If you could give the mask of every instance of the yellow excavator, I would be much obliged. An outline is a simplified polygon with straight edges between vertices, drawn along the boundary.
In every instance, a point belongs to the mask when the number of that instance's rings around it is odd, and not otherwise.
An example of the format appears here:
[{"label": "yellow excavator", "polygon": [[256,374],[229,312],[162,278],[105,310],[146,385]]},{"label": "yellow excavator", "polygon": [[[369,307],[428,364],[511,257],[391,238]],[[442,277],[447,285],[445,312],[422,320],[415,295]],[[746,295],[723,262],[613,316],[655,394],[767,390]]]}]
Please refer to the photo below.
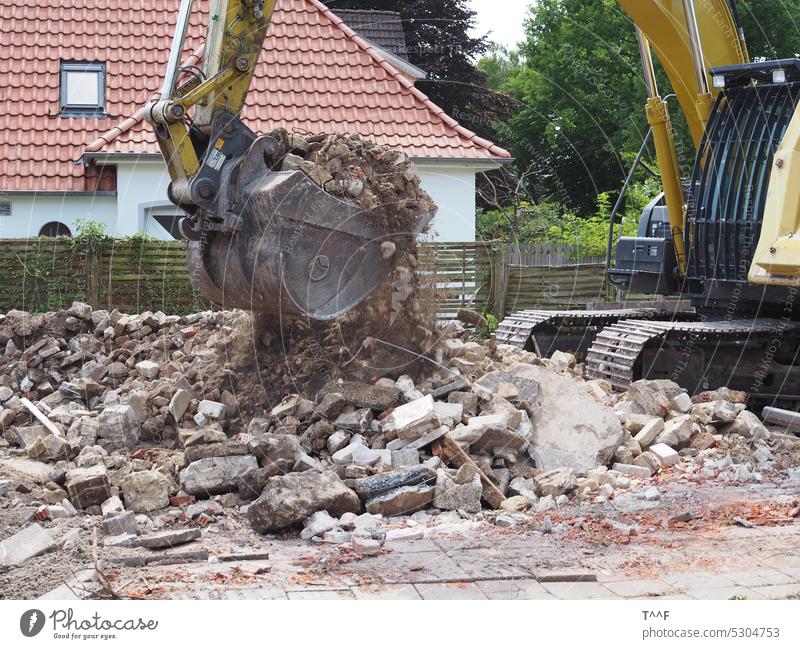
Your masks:
[{"label": "yellow excavator", "polygon": [[216,304],[321,321],[334,319],[350,311],[379,286],[392,269],[392,260],[383,257],[380,244],[388,238],[415,237],[434,215],[423,215],[404,233],[379,230],[375,218],[319,188],[303,171],[274,171],[279,142],[270,135],[256,135],[240,118],[277,0],[212,0],[202,62],[191,56],[182,66],[193,1],[182,0],[161,93],[147,108],[146,119],[152,125],[170,175],[169,198],[187,214],[178,227],[187,240],[190,277],[203,294]]},{"label": "yellow excavator", "polygon": [[[585,361],[587,374],[622,390],[639,378],[669,378],[695,391],[724,386],[747,391],[755,402],[800,405],[800,307],[797,298],[800,273],[800,59],[751,62],[734,0],[617,0],[636,28],[648,98],[645,109],[650,129],[611,218],[606,276],[626,292],[687,298],[691,309],[658,308],[658,301],[644,307],[577,311],[521,311],[508,316],[499,327],[496,340],[545,353],[557,349],[572,349]],[[612,263],[612,242],[617,210],[651,137],[656,153],[664,191],[643,212],[636,237],[620,237]],[[654,70],[654,55],[662,65],[689,128],[696,151],[692,169],[680,169],[667,100],[660,94]]]}]

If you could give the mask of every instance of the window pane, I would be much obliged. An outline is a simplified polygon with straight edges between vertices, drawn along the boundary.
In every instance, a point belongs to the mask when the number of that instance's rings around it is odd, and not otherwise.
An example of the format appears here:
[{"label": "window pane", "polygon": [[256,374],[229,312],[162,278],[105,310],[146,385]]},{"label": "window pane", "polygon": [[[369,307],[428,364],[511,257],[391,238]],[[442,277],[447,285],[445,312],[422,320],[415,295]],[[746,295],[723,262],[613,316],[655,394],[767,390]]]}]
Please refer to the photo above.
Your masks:
[{"label": "window pane", "polygon": [[67,105],[77,105],[100,106],[99,85],[99,74],[95,72],[66,71],[66,78],[67,87],[66,92],[66,101]]}]

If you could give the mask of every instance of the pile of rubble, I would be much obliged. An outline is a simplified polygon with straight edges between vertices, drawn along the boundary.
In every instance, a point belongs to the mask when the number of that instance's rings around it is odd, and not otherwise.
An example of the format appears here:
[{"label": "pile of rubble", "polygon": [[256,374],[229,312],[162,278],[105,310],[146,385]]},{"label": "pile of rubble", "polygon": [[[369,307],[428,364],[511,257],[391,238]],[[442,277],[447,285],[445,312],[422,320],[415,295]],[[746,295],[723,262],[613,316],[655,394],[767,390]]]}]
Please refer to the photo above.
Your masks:
[{"label": "pile of rubble", "polygon": [[284,171],[302,170],[313,182],[328,192],[356,205],[377,221],[383,221],[390,231],[410,233],[419,216],[436,213],[436,207],[429,195],[420,186],[420,180],[414,164],[405,153],[364,139],[356,134],[332,134],[302,135],[278,129],[269,133],[279,144],[279,150],[273,161],[274,167]]},{"label": "pile of rubble", "polygon": [[[386,535],[374,533],[384,522],[416,520],[437,513],[460,520],[480,519],[506,527],[523,522],[526,512],[542,513],[585,501],[603,504],[626,490],[643,489],[647,497],[658,498],[657,475],[679,465],[702,478],[744,482],[793,466],[799,438],[768,429],[744,405],[745,395],[724,389],[691,397],[672,381],[637,381],[626,394],[615,393],[601,381],[585,381],[573,356],[558,351],[549,359],[491,341],[475,341],[459,323],[446,324],[426,361],[430,370],[422,379],[405,375],[362,381],[341,373],[303,394],[271,365],[264,376],[245,377],[235,361],[260,344],[247,336],[249,316],[240,312],[204,313],[181,317],[152,312],[131,316],[74,303],[69,310],[41,316],[15,311],[0,317],[0,430],[0,510],[34,506],[38,522],[81,515],[95,518],[107,546],[158,548],[197,539],[203,526],[228,513],[246,519],[257,533],[270,534],[303,527],[302,538],[351,544],[359,554],[378,553]],[[35,524],[0,543],[0,565],[14,565],[54,544]],[[291,369],[310,359],[299,351],[281,360]],[[274,406],[269,398],[286,395]]]}]

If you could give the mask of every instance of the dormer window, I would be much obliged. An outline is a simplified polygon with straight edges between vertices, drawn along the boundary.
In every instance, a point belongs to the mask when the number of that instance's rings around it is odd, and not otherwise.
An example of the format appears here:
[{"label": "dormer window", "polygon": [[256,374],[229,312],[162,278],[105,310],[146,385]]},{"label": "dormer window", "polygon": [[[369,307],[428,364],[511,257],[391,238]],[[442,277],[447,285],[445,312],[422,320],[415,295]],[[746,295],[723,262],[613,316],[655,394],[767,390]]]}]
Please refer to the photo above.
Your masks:
[{"label": "dormer window", "polygon": [[93,117],[100,117],[105,115],[105,64],[93,62],[61,62],[61,90],[60,94],[61,112],[62,116]]}]

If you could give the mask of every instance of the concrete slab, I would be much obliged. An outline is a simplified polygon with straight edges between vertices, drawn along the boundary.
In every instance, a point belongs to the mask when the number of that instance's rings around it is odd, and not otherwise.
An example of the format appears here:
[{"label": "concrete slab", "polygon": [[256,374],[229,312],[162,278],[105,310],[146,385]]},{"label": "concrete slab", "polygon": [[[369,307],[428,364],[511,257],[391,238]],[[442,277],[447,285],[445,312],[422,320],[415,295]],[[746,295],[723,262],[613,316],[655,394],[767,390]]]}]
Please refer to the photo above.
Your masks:
[{"label": "concrete slab", "polygon": [[421,600],[422,598],[414,586],[410,584],[386,584],[388,585],[368,586],[355,587],[351,588],[356,600]]},{"label": "concrete slab", "polygon": [[289,600],[352,600],[356,598],[350,590],[324,590],[322,591],[297,591],[287,593]]},{"label": "concrete slab", "polygon": [[668,574],[663,577],[663,581],[667,582],[681,591],[722,588],[735,586],[733,581],[722,575],[714,573],[702,572],[696,572],[694,573],[676,573]]},{"label": "concrete slab", "polygon": [[52,549],[56,544],[50,533],[38,524],[34,523],[20,530],[0,543],[0,566],[14,566],[22,564],[29,559]]},{"label": "concrete slab", "polygon": [[477,548],[461,553],[449,553],[450,557],[462,568],[468,572],[472,579],[481,580],[533,578],[533,574],[525,567],[528,558],[521,556],[516,556],[501,545],[494,548]]},{"label": "concrete slab", "polygon": [[736,585],[750,588],[755,587],[789,584],[797,581],[791,576],[778,570],[769,568],[756,569],[758,570],[748,571],[726,572],[725,576],[733,581]]},{"label": "concrete slab", "polygon": [[385,583],[427,583],[461,581],[467,581],[471,578],[469,573],[457,564],[443,552],[420,552],[412,553],[384,555],[366,560],[360,562],[360,567],[373,575],[378,574],[382,575]]},{"label": "concrete slab", "polygon": [[716,601],[736,599],[751,599],[755,596],[750,589],[740,586],[728,586],[730,587],[712,588],[694,588],[685,590],[685,594],[693,599],[709,601]]},{"label": "concrete slab", "polygon": [[675,587],[665,582],[658,580],[630,580],[626,581],[616,581],[604,582],[604,586],[609,589],[612,593],[621,597],[634,599],[655,597],[673,593],[677,594]]},{"label": "concrete slab", "polygon": [[484,600],[489,599],[475,583],[466,581],[464,582],[449,582],[420,584],[416,584],[417,589],[423,600]]},{"label": "concrete slab", "polygon": [[749,589],[752,594],[752,599],[765,600],[778,600],[791,598],[796,599],[800,598],[800,583],[775,585],[760,587],[756,587]]},{"label": "concrete slab", "polygon": [[555,600],[555,596],[550,593],[540,584],[532,579],[510,579],[508,580],[476,581],[476,584],[490,600]]},{"label": "concrete slab", "polygon": [[622,599],[616,595],[604,585],[596,582],[547,582],[542,584],[545,589],[557,598],[565,600],[582,599]]}]

